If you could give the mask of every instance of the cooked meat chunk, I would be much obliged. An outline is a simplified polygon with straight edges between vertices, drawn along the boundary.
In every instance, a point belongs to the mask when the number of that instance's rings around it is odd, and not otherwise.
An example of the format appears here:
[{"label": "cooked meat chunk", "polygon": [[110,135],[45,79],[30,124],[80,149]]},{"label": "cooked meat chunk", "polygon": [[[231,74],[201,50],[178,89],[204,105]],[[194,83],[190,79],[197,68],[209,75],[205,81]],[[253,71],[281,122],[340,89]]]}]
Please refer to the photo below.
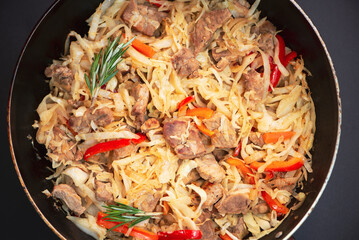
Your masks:
[{"label": "cooked meat chunk", "polygon": [[270,212],[270,209],[268,205],[265,201],[261,201],[259,202],[253,207],[252,208],[252,212],[255,214],[264,214]]},{"label": "cooked meat chunk", "polygon": [[281,190],[293,189],[295,186],[298,180],[298,177],[286,177],[288,178],[283,177],[279,177],[272,180],[268,183],[268,185],[274,188],[277,188]]},{"label": "cooked meat chunk", "polygon": [[225,158],[229,153],[226,151],[225,150],[216,148],[217,149],[214,149],[212,153],[215,157],[217,161],[219,161]]},{"label": "cooked meat chunk", "polygon": [[141,131],[145,133],[150,132],[148,131],[152,130],[156,129],[160,127],[160,124],[158,120],[154,118],[149,118],[149,119],[145,121],[143,125],[141,127]]},{"label": "cooked meat chunk", "polygon": [[160,198],[160,193],[158,192],[152,193],[148,191],[149,192],[145,192],[138,197],[134,202],[134,207],[138,208],[146,212],[151,212],[155,209],[158,202]]},{"label": "cooked meat chunk", "polygon": [[64,160],[65,161],[78,161],[82,159],[83,158],[83,154],[78,148],[75,142],[68,137],[64,130],[57,126],[56,125],[53,129],[53,137],[50,141],[48,147],[49,150],[48,155],[51,159],[56,161],[59,162]]},{"label": "cooked meat chunk", "polygon": [[211,118],[203,120],[203,122],[208,129],[212,131],[215,131],[215,134],[211,136],[211,140],[213,145],[218,148],[233,148],[237,146],[237,139],[235,130],[232,126],[230,121],[229,121],[227,117],[222,114],[217,112]]},{"label": "cooked meat chunk", "polygon": [[86,133],[91,131],[90,125],[92,120],[97,126],[102,127],[103,127],[109,124],[114,121],[114,119],[112,111],[107,107],[103,107],[105,108],[97,109],[94,113],[92,108],[91,108],[86,111],[82,117],[71,116],[69,119],[69,125],[75,132],[80,133]]},{"label": "cooked meat chunk", "polygon": [[131,112],[131,115],[135,116],[136,120],[137,128],[141,128],[139,127],[144,123],[147,109],[147,105],[149,100],[149,91],[148,87],[144,84],[141,84],[137,83],[132,90],[132,95],[135,99],[135,103]]},{"label": "cooked meat chunk", "polygon": [[176,71],[178,76],[182,78],[186,77],[193,74],[199,69],[199,64],[198,60],[196,60],[194,55],[193,54],[190,50],[186,48],[183,48],[175,54],[172,58],[172,62],[173,66]]},{"label": "cooked meat chunk", "polygon": [[275,37],[276,29],[274,25],[270,22],[268,20],[264,22],[261,25],[252,27],[251,32],[257,34],[255,35],[260,35],[260,38],[258,42],[259,48],[261,49],[271,56],[274,56],[275,43],[274,39]]},{"label": "cooked meat chunk", "polygon": [[222,198],[224,189],[223,189],[222,185],[217,183],[213,184],[209,183],[210,184],[206,184],[203,188],[207,194],[207,200],[204,202],[203,207],[204,208],[209,208],[211,209],[214,204],[221,198]]},{"label": "cooked meat chunk", "polygon": [[163,133],[164,137],[169,144],[174,150],[177,154],[180,159],[191,159],[205,154],[206,150],[202,141],[201,142],[200,134],[196,127],[187,120],[175,119],[171,119],[164,124],[163,129]]},{"label": "cooked meat chunk", "polygon": [[71,69],[65,66],[53,64],[45,69],[45,73],[46,77],[53,78],[53,84],[61,90],[69,93],[71,90],[71,85],[74,79],[74,75]]},{"label": "cooked meat chunk", "polygon": [[208,154],[200,158],[196,158],[195,160],[197,164],[197,170],[200,175],[203,179],[207,180],[212,183],[218,183],[222,181],[225,177],[225,172],[223,168],[219,165],[215,158],[212,154]]},{"label": "cooked meat chunk", "polygon": [[249,140],[254,144],[260,147],[264,147],[263,146],[265,143],[263,139],[262,135],[254,132],[251,132],[249,135]]},{"label": "cooked meat chunk", "polygon": [[112,153],[112,159],[115,160],[121,159],[129,156],[136,151],[136,145],[132,144],[129,145],[118,149],[113,150]]},{"label": "cooked meat chunk", "polygon": [[240,217],[237,224],[235,226],[231,227],[228,228],[229,233],[230,232],[238,238],[238,239],[242,239],[249,233],[247,227],[244,222],[243,217]]},{"label": "cooked meat chunk", "polygon": [[202,233],[202,240],[215,240],[219,239],[218,235],[216,235],[215,230],[214,223],[211,219],[211,213],[208,211],[203,211],[203,212],[200,216],[195,222],[196,224],[200,229]]},{"label": "cooked meat chunk", "polygon": [[197,170],[195,169],[194,169],[190,171],[188,175],[184,178],[182,180],[185,185],[190,184],[193,182],[198,181],[196,180],[200,179],[200,176]]},{"label": "cooked meat chunk", "polygon": [[82,206],[81,198],[72,187],[66,184],[59,184],[53,188],[52,195],[54,197],[62,200],[68,207],[71,210],[78,216],[82,214],[86,209]]},{"label": "cooked meat chunk", "polygon": [[245,213],[248,211],[248,207],[250,203],[250,201],[247,195],[236,191],[230,191],[217,203],[215,205],[220,214],[240,214]]},{"label": "cooked meat chunk", "polygon": [[196,55],[204,49],[208,45],[216,30],[222,26],[231,16],[230,10],[226,9],[220,9],[204,13],[203,15],[195,25],[194,29],[191,33],[191,40],[193,44],[194,48],[194,55]]},{"label": "cooked meat chunk", "polygon": [[223,71],[230,63],[238,60],[239,56],[230,52],[228,49],[226,49],[216,48],[211,51],[213,59],[216,61],[216,66],[218,71]]},{"label": "cooked meat chunk", "polygon": [[95,196],[98,201],[107,202],[112,202],[113,200],[113,196],[110,189],[111,189],[111,183],[106,183],[96,180],[95,181]]},{"label": "cooked meat chunk", "polygon": [[249,69],[246,73],[243,73],[242,77],[244,81],[244,86],[246,91],[252,91],[252,93],[250,96],[250,100],[254,101],[255,102],[259,102],[263,99],[264,95],[265,92],[263,79],[259,73],[253,69]]},{"label": "cooked meat chunk", "polygon": [[246,0],[237,0],[239,1],[234,1],[234,8],[232,12],[232,13],[236,18],[239,17],[245,17],[248,13],[250,5]]},{"label": "cooked meat chunk", "polygon": [[153,36],[155,32],[160,26],[161,21],[169,15],[165,12],[158,11],[158,8],[150,6],[145,5],[137,4],[135,0],[131,0],[124,12],[122,18],[125,22],[127,24],[132,27],[136,30],[140,32],[149,36]]}]

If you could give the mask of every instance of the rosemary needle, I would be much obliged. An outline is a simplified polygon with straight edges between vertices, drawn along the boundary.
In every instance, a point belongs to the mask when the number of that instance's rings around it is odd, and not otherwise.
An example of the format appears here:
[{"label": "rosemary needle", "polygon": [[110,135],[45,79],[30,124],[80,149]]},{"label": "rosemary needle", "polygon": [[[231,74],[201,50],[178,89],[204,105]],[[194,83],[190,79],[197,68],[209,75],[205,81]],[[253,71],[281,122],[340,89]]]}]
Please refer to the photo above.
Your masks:
[{"label": "rosemary needle", "polygon": [[93,62],[91,66],[89,75],[85,74],[85,80],[90,92],[92,99],[92,106],[97,96],[100,88],[115,76],[118,72],[117,66],[123,59],[122,57],[129,47],[129,46],[135,38],[132,39],[125,43],[119,43],[122,35],[112,41],[109,39],[106,49],[102,48],[98,54],[95,54]]},{"label": "rosemary needle", "polygon": [[112,230],[116,228],[125,224],[129,224],[128,228],[130,228],[145,220],[152,218],[153,216],[148,214],[145,212],[139,209],[120,203],[117,203],[114,205],[103,206],[107,209],[104,213],[106,214],[106,221],[117,222],[121,222],[109,230]]}]

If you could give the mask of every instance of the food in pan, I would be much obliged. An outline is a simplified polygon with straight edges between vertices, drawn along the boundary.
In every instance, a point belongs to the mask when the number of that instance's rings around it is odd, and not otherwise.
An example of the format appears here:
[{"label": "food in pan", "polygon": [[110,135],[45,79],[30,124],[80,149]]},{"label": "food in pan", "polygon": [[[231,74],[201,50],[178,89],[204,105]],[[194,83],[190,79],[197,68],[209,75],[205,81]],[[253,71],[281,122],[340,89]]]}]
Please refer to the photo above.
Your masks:
[{"label": "food in pan", "polygon": [[37,141],[45,146],[54,172],[48,179],[54,182],[54,187],[43,192],[57,200],[69,219],[85,232],[98,239],[257,239],[276,229],[291,211],[299,207],[306,197],[301,188],[311,170],[311,152],[315,130],[315,109],[306,80],[309,71],[304,67],[303,59],[286,46],[280,32],[268,19],[259,17],[258,0],[251,5],[244,0],[152,1],[105,0],[88,20],[89,30],[85,37],[73,31],[69,33],[63,57],[46,68],[45,74],[50,80],[50,93],[44,97],[38,108],[39,120],[34,123]]}]

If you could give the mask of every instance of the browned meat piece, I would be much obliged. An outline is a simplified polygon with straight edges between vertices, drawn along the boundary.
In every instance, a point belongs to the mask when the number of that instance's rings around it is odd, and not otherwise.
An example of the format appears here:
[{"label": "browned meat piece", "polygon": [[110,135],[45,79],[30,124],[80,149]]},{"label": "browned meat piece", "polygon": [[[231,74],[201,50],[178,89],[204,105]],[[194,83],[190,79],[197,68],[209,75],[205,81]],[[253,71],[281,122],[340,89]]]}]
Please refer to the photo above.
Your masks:
[{"label": "browned meat piece", "polygon": [[212,208],[213,205],[221,198],[222,198],[224,189],[223,189],[222,185],[217,183],[215,184],[214,184],[208,183],[210,184],[206,184],[203,188],[207,194],[207,200],[204,202],[203,207],[204,208]]},{"label": "browned meat piece", "polygon": [[59,127],[55,126],[53,129],[53,137],[50,141],[48,147],[49,151],[50,150],[48,154],[51,159],[56,161],[59,162],[63,160],[68,161],[78,161],[82,159],[83,158],[83,154],[78,148],[75,142],[69,138],[65,132],[61,129]]},{"label": "browned meat piece", "polygon": [[149,132],[151,130],[156,129],[160,127],[160,124],[158,120],[154,118],[149,118],[149,119],[145,121],[143,125],[141,127],[141,131],[145,133]]},{"label": "browned meat piece", "polygon": [[172,62],[173,66],[176,71],[178,76],[182,78],[186,77],[193,74],[193,73],[199,69],[199,63],[195,58],[193,54],[190,50],[186,48],[182,48],[180,51],[175,54],[172,58]]},{"label": "browned meat piece", "polygon": [[259,73],[253,69],[251,69],[246,72],[247,73],[243,73],[242,77],[244,81],[244,86],[246,91],[253,91],[253,92],[250,97],[250,101],[251,100],[255,102],[258,102],[262,100],[265,92],[263,79]]},{"label": "browned meat piece", "polygon": [[275,40],[274,41],[276,30],[275,26],[270,22],[268,21],[263,22],[260,26],[253,26],[251,30],[251,32],[257,34],[255,35],[260,35],[260,38],[258,42],[259,46],[258,47],[271,56],[274,56]]},{"label": "browned meat piece", "polygon": [[250,201],[247,195],[239,192],[234,191],[230,191],[229,193],[222,198],[219,202],[215,204],[215,206],[220,214],[240,214],[244,213],[244,214],[248,211],[248,207],[250,203]]},{"label": "browned meat piece", "polygon": [[112,202],[113,200],[113,196],[111,192],[109,190],[111,187],[111,183],[106,183],[96,180],[95,181],[95,196],[98,201],[107,202]]},{"label": "browned meat piece", "polygon": [[135,0],[131,0],[124,12],[122,16],[123,19],[129,26],[138,31],[149,36],[153,36],[155,31],[159,28],[162,20],[167,17],[168,13],[158,11],[158,8],[150,6],[142,5],[138,5]]},{"label": "browned meat piece", "polygon": [[234,235],[239,239],[243,239],[249,233],[247,227],[244,222],[243,217],[240,217],[237,224],[235,226],[231,227],[228,228],[228,231],[232,233]]},{"label": "browned meat piece", "polygon": [[71,90],[71,85],[74,79],[74,75],[71,69],[67,67],[60,65],[53,64],[45,69],[45,73],[46,77],[53,78],[53,81],[54,85],[64,91],[69,93]]},{"label": "browned meat piece", "polygon": [[227,9],[220,9],[204,13],[203,15],[196,24],[193,30],[190,35],[191,35],[191,40],[193,44],[194,48],[194,55],[196,55],[204,49],[208,44],[216,30],[219,28],[231,17],[231,12]]},{"label": "browned meat piece", "polygon": [[68,207],[71,210],[78,216],[82,214],[86,209],[82,206],[82,203],[81,198],[72,187],[66,184],[60,184],[56,186],[55,186],[52,192],[52,196],[56,198],[61,199]]},{"label": "browned meat piece", "polygon": [[262,135],[254,132],[251,132],[249,135],[249,140],[254,144],[260,147],[264,147],[263,146],[265,143],[263,139]]},{"label": "browned meat piece", "polygon": [[252,212],[255,214],[264,214],[270,212],[270,209],[268,205],[265,201],[261,201],[259,202],[252,208]]},{"label": "browned meat piece", "polygon": [[233,11],[232,12],[235,18],[236,17],[245,17],[248,13],[250,5],[246,0],[237,0],[239,1],[234,1],[234,7],[235,7]]},{"label": "browned meat piece", "polygon": [[213,58],[216,62],[216,66],[218,71],[223,71],[230,63],[238,60],[239,56],[232,53],[228,50],[217,48],[216,48],[212,50],[212,56]]},{"label": "browned meat piece", "polygon": [[86,111],[82,117],[78,117],[72,116],[69,119],[69,125],[75,132],[80,133],[85,133],[90,132],[91,128],[89,127],[92,120],[97,126],[102,127],[103,127],[109,124],[114,121],[114,119],[112,111],[107,107],[103,107],[105,108],[98,109],[94,112],[91,108]]},{"label": "browned meat piece", "polygon": [[215,131],[215,134],[211,136],[211,140],[213,145],[218,148],[233,148],[237,146],[237,138],[235,130],[232,126],[230,122],[227,117],[220,113],[216,112],[210,119],[206,119],[202,121],[208,129],[212,131]]},{"label": "browned meat piece", "polygon": [[212,153],[215,157],[217,161],[219,161],[225,158],[229,153],[226,151],[225,150],[216,148],[217,149],[214,149]]},{"label": "browned meat piece", "polygon": [[196,158],[195,160],[198,166],[197,165],[197,170],[200,175],[203,179],[207,180],[212,183],[218,183],[222,181],[225,177],[225,172],[223,168],[219,165],[215,158],[212,154],[208,154],[200,158]]},{"label": "browned meat piece", "polygon": [[134,207],[138,208],[143,211],[147,212],[151,212],[155,209],[158,202],[160,198],[160,194],[157,192],[153,194],[154,193],[149,192],[145,192],[137,198],[134,202]]},{"label": "browned meat piece", "polygon": [[137,83],[132,90],[132,95],[135,99],[135,103],[131,112],[131,115],[135,116],[136,120],[137,128],[141,128],[139,127],[144,123],[147,109],[147,105],[149,100],[149,91],[148,87],[144,84],[141,84]]},{"label": "browned meat piece", "polygon": [[171,119],[164,124],[163,129],[163,133],[164,137],[169,144],[174,150],[177,154],[180,159],[191,159],[205,154],[206,150],[202,141],[201,142],[200,134],[197,128],[187,120],[175,119]]},{"label": "browned meat piece", "polygon": [[279,177],[270,181],[270,182],[267,184],[273,188],[277,188],[281,190],[286,190],[291,191],[296,185],[298,178],[299,177],[289,177],[285,178]]},{"label": "browned meat piece", "polygon": [[136,145],[132,144],[129,145],[118,149],[113,150],[112,153],[112,159],[115,160],[121,159],[126,157],[131,156],[131,154],[135,152],[136,148]]},{"label": "browned meat piece", "polygon": [[185,185],[189,184],[198,180],[199,178],[200,180],[200,176],[197,170],[195,169],[194,169],[190,171],[188,175],[184,178],[182,180]]},{"label": "browned meat piece", "polygon": [[208,211],[203,211],[203,212],[200,216],[195,222],[196,224],[200,229],[202,233],[202,240],[216,240],[220,239],[218,235],[215,232],[215,228],[214,224],[215,224],[211,219],[211,213]]}]

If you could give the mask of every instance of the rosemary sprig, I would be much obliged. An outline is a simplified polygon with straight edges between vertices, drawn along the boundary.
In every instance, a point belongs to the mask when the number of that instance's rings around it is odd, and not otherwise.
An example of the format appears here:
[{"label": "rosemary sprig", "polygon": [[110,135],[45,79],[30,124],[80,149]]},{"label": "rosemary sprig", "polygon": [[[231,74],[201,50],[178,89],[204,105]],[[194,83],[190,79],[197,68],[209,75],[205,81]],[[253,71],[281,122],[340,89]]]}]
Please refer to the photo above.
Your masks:
[{"label": "rosemary sprig", "polygon": [[134,37],[126,43],[119,43],[122,35],[118,37],[112,42],[109,38],[107,46],[105,50],[102,48],[98,54],[95,54],[93,62],[91,66],[89,75],[85,74],[85,80],[90,92],[92,99],[92,104],[93,104],[98,94],[100,88],[115,76],[118,72],[117,65],[123,60],[122,56],[127,50],[134,39]]},{"label": "rosemary sprig", "polygon": [[112,228],[107,230],[109,230],[109,231],[114,229],[125,224],[129,224],[128,228],[130,228],[136,225],[141,222],[153,217],[153,215],[151,215],[139,209],[120,203],[115,202],[117,203],[115,205],[111,205],[103,206],[107,209],[104,213],[107,215],[105,219],[107,221],[116,222],[120,222],[120,224],[118,224]]}]

